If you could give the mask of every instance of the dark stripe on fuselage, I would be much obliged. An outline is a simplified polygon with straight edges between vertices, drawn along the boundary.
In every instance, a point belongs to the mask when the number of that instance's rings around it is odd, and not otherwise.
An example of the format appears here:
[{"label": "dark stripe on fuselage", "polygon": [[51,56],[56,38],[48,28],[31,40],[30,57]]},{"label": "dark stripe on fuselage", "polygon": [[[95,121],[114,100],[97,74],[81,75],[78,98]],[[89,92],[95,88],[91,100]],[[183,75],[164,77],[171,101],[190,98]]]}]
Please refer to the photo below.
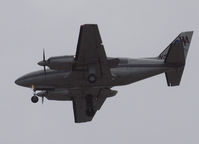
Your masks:
[{"label": "dark stripe on fuselage", "polygon": [[118,67],[180,67],[184,65],[179,64],[121,64],[123,65],[118,65]]}]

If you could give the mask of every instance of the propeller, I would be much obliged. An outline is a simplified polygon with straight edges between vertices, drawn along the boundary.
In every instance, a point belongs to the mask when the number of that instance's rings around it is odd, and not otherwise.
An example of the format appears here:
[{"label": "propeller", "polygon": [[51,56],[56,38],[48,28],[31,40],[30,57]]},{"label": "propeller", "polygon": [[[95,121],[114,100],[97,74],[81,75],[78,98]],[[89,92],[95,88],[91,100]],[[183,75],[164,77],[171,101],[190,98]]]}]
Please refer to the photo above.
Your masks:
[{"label": "propeller", "polygon": [[44,97],[48,95],[48,90],[46,90],[41,93],[42,94],[41,99],[42,97],[42,105],[44,102]]},{"label": "propeller", "polygon": [[39,93],[38,91],[37,96],[41,97],[41,101],[43,105],[44,102],[44,99],[46,95],[47,97],[48,91],[46,90],[40,92]]},{"label": "propeller", "polygon": [[44,96],[42,96],[42,105],[44,102]]},{"label": "propeller", "polygon": [[45,49],[43,49],[43,57],[44,67],[44,71],[46,75],[46,66],[45,53]]},{"label": "propeller", "polygon": [[38,65],[45,67],[44,68],[44,72],[46,76],[46,68],[47,62],[45,58],[45,49],[43,49],[43,60],[39,62],[38,61]]}]

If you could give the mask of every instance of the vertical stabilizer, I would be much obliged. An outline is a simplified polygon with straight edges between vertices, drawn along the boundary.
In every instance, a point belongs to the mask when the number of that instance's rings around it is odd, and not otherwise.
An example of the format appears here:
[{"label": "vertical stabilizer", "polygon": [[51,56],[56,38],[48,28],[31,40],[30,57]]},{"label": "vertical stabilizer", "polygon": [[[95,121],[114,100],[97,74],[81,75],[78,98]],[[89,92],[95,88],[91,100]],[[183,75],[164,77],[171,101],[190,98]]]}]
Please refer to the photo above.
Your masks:
[{"label": "vertical stabilizer", "polygon": [[164,59],[165,64],[171,64],[176,67],[175,69],[165,73],[166,75],[167,82],[168,86],[176,86],[180,84],[181,78],[183,73],[184,67],[186,60],[186,59],[190,45],[193,33],[193,31],[189,31],[187,32],[183,32],[180,34],[178,36],[161,54],[159,56],[160,59]]},{"label": "vertical stabilizer", "polygon": [[189,48],[191,41],[193,33],[193,31],[186,31],[188,32],[183,32],[179,34],[167,48],[159,55],[160,60],[161,59],[165,59],[169,51],[169,50],[173,44],[181,42],[183,45],[184,54],[185,58],[186,59]]}]

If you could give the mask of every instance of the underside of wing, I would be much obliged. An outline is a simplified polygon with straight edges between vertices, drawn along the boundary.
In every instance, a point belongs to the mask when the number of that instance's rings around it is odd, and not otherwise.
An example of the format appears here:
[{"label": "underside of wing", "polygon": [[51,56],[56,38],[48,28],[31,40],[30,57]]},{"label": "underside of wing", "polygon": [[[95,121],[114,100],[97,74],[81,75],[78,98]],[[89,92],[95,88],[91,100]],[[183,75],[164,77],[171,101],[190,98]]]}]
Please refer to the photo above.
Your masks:
[{"label": "underside of wing", "polygon": [[108,89],[95,89],[93,88],[82,92],[82,96],[78,97],[74,97],[73,100],[73,106],[75,122],[78,123],[90,121],[92,120],[96,112],[100,109],[107,97],[113,96],[118,92]]},{"label": "underside of wing", "polygon": [[75,59],[80,62],[85,63],[87,59],[94,57],[92,58],[97,58],[98,56],[98,52],[96,51],[98,46],[102,44],[102,42],[97,25],[93,24],[85,24],[87,25],[82,25],[80,28],[80,30],[78,42],[77,48],[76,55]]},{"label": "underside of wing", "polygon": [[108,63],[106,54],[102,42],[98,28],[99,27],[95,24],[85,24],[87,25],[82,25],[80,28],[79,38],[77,48],[76,54],[75,58],[76,62],[75,68],[77,69],[82,68],[87,70],[87,74],[91,74],[91,73],[95,75],[102,80],[109,80],[111,79],[111,75],[110,68]]},{"label": "underside of wing", "polygon": [[84,122],[91,121],[94,116],[96,112],[96,109],[95,111],[91,105],[89,108],[89,104],[87,100],[85,99],[87,98],[77,98],[73,99],[73,106],[74,114],[75,122],[78,123]]}]

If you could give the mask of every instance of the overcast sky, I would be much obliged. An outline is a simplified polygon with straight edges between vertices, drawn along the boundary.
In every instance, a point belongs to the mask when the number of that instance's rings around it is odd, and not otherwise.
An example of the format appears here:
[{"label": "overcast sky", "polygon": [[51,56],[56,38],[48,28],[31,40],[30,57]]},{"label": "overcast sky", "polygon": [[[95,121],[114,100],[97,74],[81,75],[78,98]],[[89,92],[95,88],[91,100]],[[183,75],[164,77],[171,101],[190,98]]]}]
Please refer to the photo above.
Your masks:
[{"label": "overcast sky", "polygon": [[[198,0],[107,0],[0,0],[0,64],[1,70],[0,83],[1,87],[0,114],[0,143],[5,144],[71,144],[94,144],[111,143],[118,144],[199,144],[199,107],[198,80],[199,69],[198,65],[199,57],[199,46],[198,42],[199,36],[199,21],[198,16],[199,12],[198,8],[199,4]],[[107,100],[95,116],[92,122],[80,124],[75,124],[71,102],[59,102],[46,100],[42,106],[41,101],[36,104],[31,103],[32,90],[15,85],[14,80],[23,74],[43,68],[36,64],[42,59],[42,48],[45,48],[47,57],[54,56],[75,54],[80,25],[87,23],[94,23],[98,24],[107,55],[117,57],[143,57],[156,56],[167,47],[167,46],[181,31],[193,30],[194,34],[190,48],[184,73],[179,87],[167,87],[166,80],[164,74],[126,86],[112,88],[118,90],[118,94],[114,97]]]}]

